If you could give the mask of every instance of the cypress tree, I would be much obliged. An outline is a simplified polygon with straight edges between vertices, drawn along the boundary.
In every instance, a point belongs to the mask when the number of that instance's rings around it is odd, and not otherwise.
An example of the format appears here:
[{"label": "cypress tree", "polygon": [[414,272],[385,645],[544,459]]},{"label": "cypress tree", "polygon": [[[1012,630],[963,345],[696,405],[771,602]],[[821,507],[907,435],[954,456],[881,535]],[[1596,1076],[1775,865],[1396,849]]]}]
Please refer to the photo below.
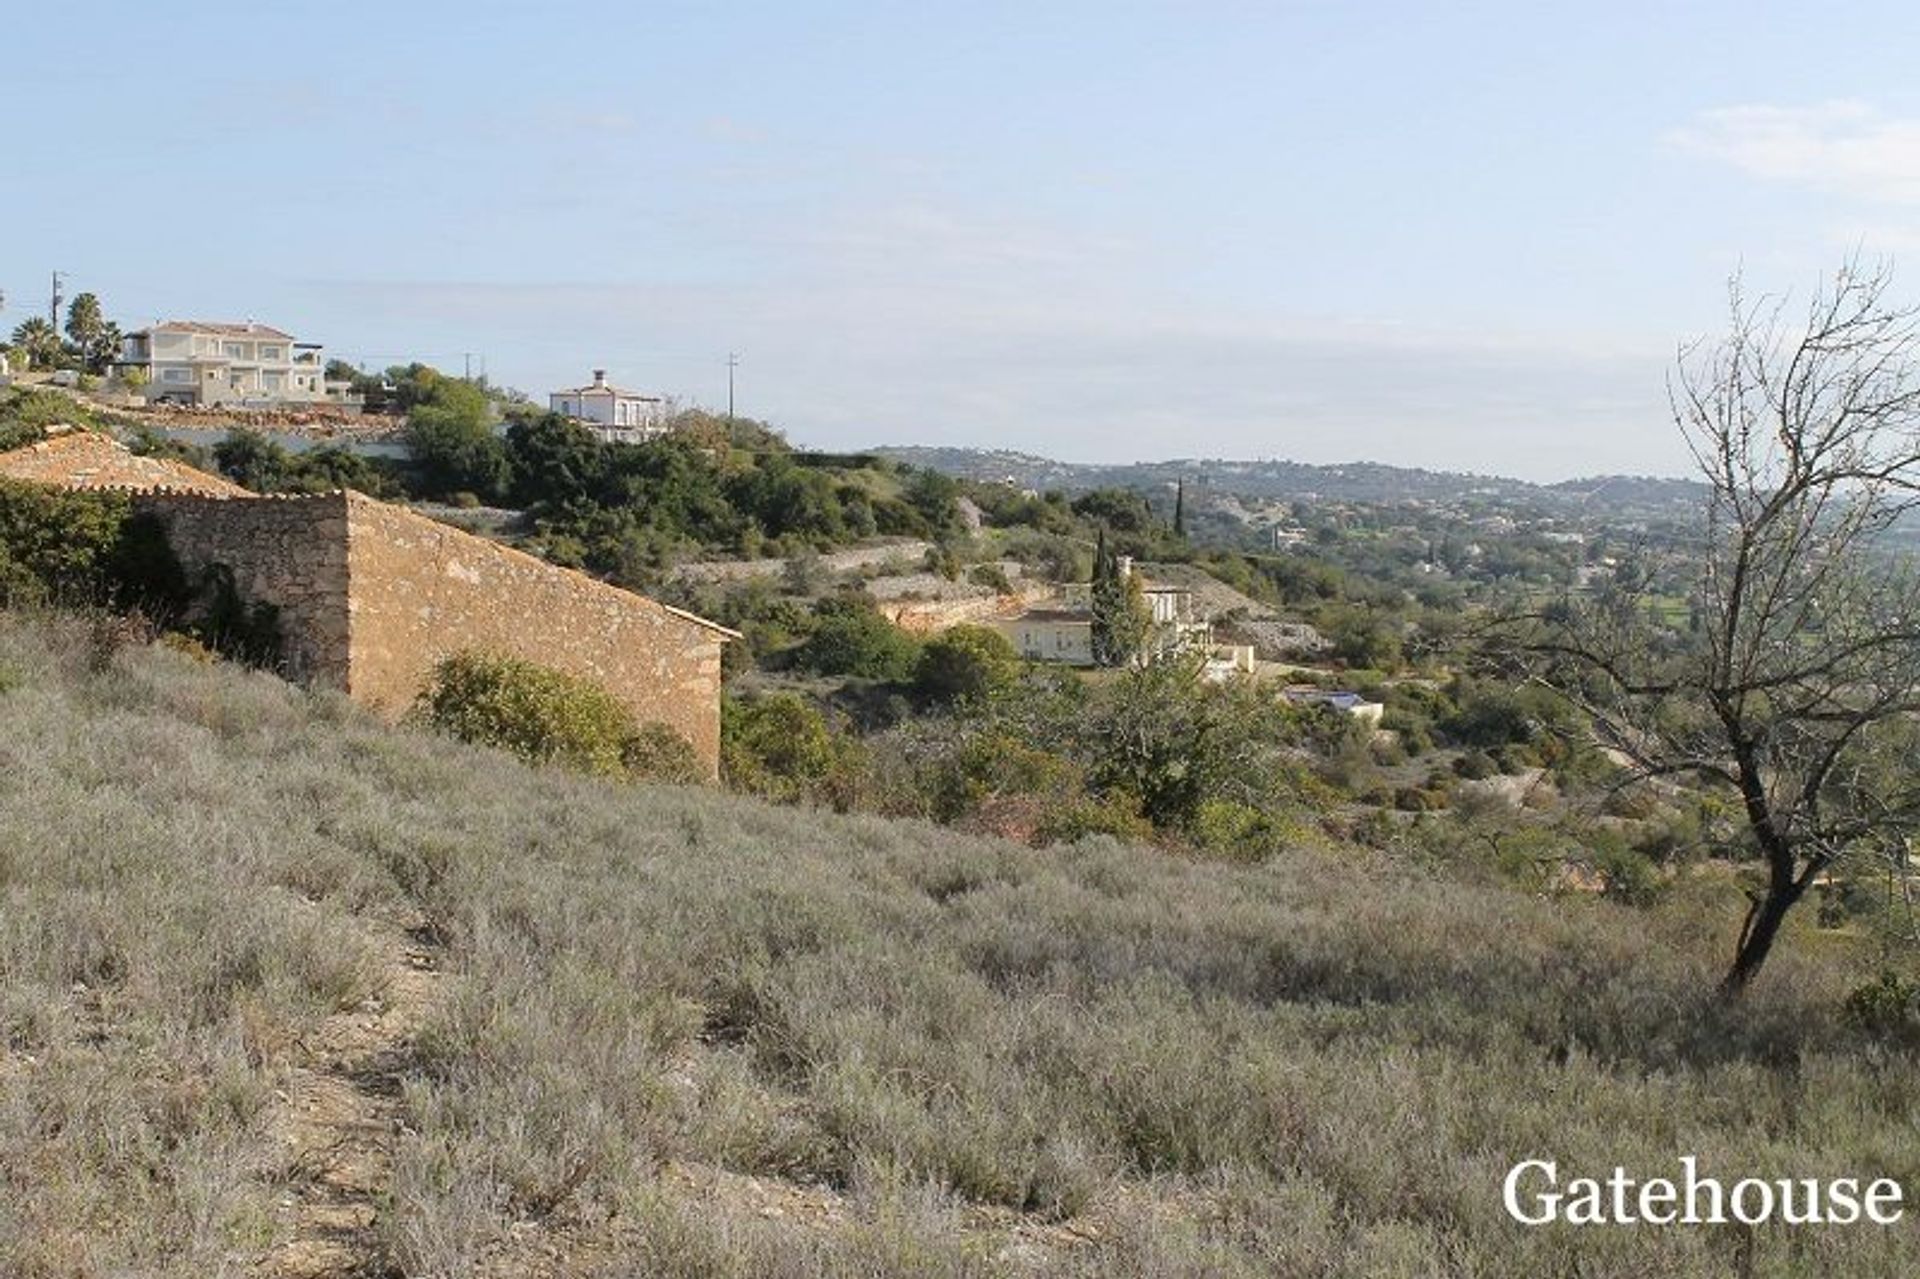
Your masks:
[{"label": "cypress tree", "polygon": [[1100,666],[1119,666],[1131,661],[1140,651],[1146,641],[1150,620],[1138,578],[1130,573],[1123,577],[1116,557],[1107,550],[1103,526],[1097,542],[1093,575],[1090,587],[1090,637],[1093,660]]}]

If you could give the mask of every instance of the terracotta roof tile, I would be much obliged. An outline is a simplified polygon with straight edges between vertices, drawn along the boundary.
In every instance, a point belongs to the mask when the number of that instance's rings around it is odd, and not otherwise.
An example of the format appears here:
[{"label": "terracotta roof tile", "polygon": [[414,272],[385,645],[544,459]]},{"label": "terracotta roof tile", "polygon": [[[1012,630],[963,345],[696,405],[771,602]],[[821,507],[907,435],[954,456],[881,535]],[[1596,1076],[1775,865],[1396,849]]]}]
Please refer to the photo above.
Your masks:
[{"label": "terracotta roof tile", "polygon": [[117,440],[94,431],[74,430],[0,454],[0,476],[79,490],[155,491],[164,490],[195,492],[218,497],[252,497],[250,491],[220,476],[168,459],[135,455]]}]

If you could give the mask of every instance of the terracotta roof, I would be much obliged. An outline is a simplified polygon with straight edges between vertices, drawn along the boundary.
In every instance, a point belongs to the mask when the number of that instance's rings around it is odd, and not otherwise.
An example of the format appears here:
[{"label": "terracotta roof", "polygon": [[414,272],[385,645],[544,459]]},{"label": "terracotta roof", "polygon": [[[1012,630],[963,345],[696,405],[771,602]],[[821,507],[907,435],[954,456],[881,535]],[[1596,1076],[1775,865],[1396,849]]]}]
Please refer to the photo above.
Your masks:
[{"label": "terracotta roof", "polygon": [[175,320],[159,323],[137,331],[129,336],[137,336],[162,332],[172,333],[177,332],[197,333],[230,337],[275,339],[293,341],[292,335],[271,327],[250,322],[242,324]]},{"label": "terracotta roof", "polygon": [[1016,623],[1025,621],[1040,622],[1058,622],[1091,624],[1091,616],[1089,612],[1070,609],[1055,609],[1039,608],[1026,611],[1008,620]]},{"label": "terracotta roof", "polygon": [[575,388],[567,388],[551,392],[550,395],[569,395],[610,394],[619,398],[632,399],[654,402],[660,402],[662,397],[650,395],[618,387],[608,383],[598,383]]},{"label": "terracotta roof", "polygon": [[136,455],[110,436],[90,431],[73,430],[0,454],[0,476],[77,490],[115,489],[125,491],[183,490],[218,497],[252,497],[250,491],[221,477],[173,460]]}]

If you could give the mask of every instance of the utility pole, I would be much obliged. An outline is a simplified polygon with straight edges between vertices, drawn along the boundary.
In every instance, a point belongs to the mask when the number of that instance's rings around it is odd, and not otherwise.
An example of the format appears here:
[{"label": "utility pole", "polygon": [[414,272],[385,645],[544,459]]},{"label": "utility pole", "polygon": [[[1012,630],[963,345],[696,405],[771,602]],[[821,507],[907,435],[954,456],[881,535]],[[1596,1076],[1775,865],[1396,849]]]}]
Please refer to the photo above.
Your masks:
[{"label": "utility pole", "polygon": [[729,352],[727,359],[728,381],[727,410],[727,417],[730,427],[733,422],[735,414],[735,371],[739,362],[739,355],[734,352]]},{"label": "utility pole", "polygon": [[471,383],[472,377],[471,370],[472,352],[463,352],[463,380]]},{"label": "utility pole", "polygon": [[49,314],[50,321],[56,333],[59,329],[59,311],[64,300],[61,290],[65,278],[64,273],[56,270],[52,272],[52,283]]}]

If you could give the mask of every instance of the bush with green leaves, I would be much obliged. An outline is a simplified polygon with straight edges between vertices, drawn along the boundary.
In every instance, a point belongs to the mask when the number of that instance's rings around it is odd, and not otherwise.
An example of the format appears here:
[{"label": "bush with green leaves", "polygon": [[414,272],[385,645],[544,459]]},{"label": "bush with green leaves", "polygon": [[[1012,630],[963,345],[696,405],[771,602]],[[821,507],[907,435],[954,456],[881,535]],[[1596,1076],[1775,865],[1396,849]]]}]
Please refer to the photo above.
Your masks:
[{"label": "bush with green leaves", "polygon": [[0,392],[0,452],[40,440],[49,426],[64,424],[88,428],[99,428],[99,420],[91,410],[72,397],[58,392],[25,387],[13,387]]},{"label": "bush with green leaves", "polygon": [[237,428],[212,447],[212,461],[231,480],[257,493],[321,493],[350,488],[379,498],[401,495],[398,483],[383,464],[334,444],[296,452],[258,432]]},{"label": "bush with green leaves", "polygon": [[470,383],[437,375],[422,378],[421,397],[409,412],[406,444],[427,493],[440,497],[464,490],[492,500],[505,494],[511,482],[511,466],[506,445],[495,430],[486,394]]},{"label": "bush with green leaves", "polygon": [[28,482],[0,479],[0,603],[14,605],[58,602],[140,609],[165,620],[182,611],[188,594],[184,579],[156,520],[136,513],[126,494],[66,490]]},{"label": "bush with green leaves", "polygon": [[1000,594],[1011,594],[1014,588],[1011,580],[1002,566],[996,563],[975,564],[967,573],[968,580],[973,584],[990,588]]},{"label": "bush with green leaves", "polygon": [[820,674],[902,682],[913,676],[920,653],[920,643],[880,614],[870,601],[855,595],[825,599],[815,605],[813,632],[798,651],[799,664]]},{"label": "bush with green leaves", "polygon": [[1010,641],[1000,632],[988,627],[960,624],[926,641],[920,650],[914,674],[915,690],[925,699],[939,704],[978,703],[1008,688],[1019,677],[1023,663]]},{"label": "bush with green leaves", "polygon": [[420,696],[415,713],[421,721],[468,742],[504,749],[532,762],[555,764],[598,775],[676,781],[692,780],[698,770],[690,745],[665,725],[639,723],[629,708],[595,682],[501,653],[468,650],[442,659]]},{"label": "bush with green leaves", "polygon": [[864,753],[856,740],[836,730],[820,710],[795,693],[779,693],[746,698],[724,698],[722,705],[722,774],[733,788],[787,802],[819,802],[841,809],[851,808],[864,766]]},{"label": "bush with green leaves", "polygon": [[1843,1014],[1849,1022],[1875,1037],[1920,1044],[1920,984],[1889,969],[1883,969],[1876,978],[1853,989],[1844,999]]}]

